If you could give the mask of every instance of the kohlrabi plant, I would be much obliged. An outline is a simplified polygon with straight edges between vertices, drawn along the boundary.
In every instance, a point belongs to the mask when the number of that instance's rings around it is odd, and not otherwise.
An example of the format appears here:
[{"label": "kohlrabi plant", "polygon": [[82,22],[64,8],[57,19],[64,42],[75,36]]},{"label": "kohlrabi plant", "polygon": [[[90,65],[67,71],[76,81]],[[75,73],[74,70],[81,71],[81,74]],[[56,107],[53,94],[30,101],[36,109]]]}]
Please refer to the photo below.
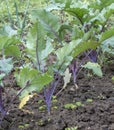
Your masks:
[{"label": "kohlrabi plant", "polygon": [[[4,26],[0,31],[0,52],[1,56],[0,63],[0,72],[1,70],[0,80],[13,69],[15,70],[15,76],[18,86],[20,86],[20,90],[15,97],[19,96],[21,101],[19,107],[21,110],[22,108],[30,98],[34,96],[34,92],[38,94],[45,101],[49,115],[51,111],[52,102],[51,102],[53,95],[58,95],[59,92],[55,93],[56,88],[58,85],[60,80],[63,79],[64,83],[62,90],[65,88],[70,81],[71,75],[72,73],[75,86],[76,86],[78,73],[80,72],[81,67],[85,68],[92,69],[94,73],[101,77],[102,75],[101,68],[98,63],[98,58],[99,50],[101,49],[105,52],[109,50],[112,55],[113,53],[113,45],[114,29],[114,25],[110,22],[110,18],[114,12],[114,7],[113,0],[108,1],[106,0],[102,0],[90,2],[86,2],[82,0],[65,0],[64,2],[59,0],[55,0],[47,1],[47,6],[40,8],[35,8],[28,10],[29,5],[30,1],[27,1],[24,16],[20,19],[19,9],[17,6],[17,1],[14,0],[14,9],[13,14],[16,13],[16,17],[15,21],[12,16],[13,16],[9,9],[7,1],[6,2],[8,16],[10,22],[10,26]],[[14,69],[14,61],[13,57],[16,57],[18,63],[22,59],[23,63],[19,65],[18,69]],[[84,57],[78,65],[77,60],[81,55]],[[22,43],[23,48],[22,52],[20,51],[19,44]],[[1,112],[3,107],[2,102],[1,103]],[[38,93],[43,91],[42,96]],[[23,59],[27,57],[28,61],[24,60]],[[11,102],[12,103],[15,98],[13,98]],[[29,21],[29,24],[25,24]],[[66,41],[66,37],[68,38]]]},{"label": "kohlrabi plant", "polygon": [[[102,0],[98,4],[95,0],[95,6],[92,2],[88,3],[81,1],[76,1],[78,2],[72,0],[63,2],[57,1],[52,1],[47,7],[39,9],[34,9],[31,11],[30,18],[32,25],[27,35],[26,39],[25,50],[27,57],[31,59],[31,66],[26,67],[22,68],[18,74],[16,74],[16,78],[19,86],[26,89],[21,93],[21,97],[23,98],[28,95],[33,93],[34,91],[39,92],[43,89],[44,93],[43,97],[47,105],[48,113],[50,113],[51,104],[51,100],[57,86],[62,76],[64,79],[64,85],[63,87],[64,89],[70,80],[71,75],[69,71],[68,66],[73,63],[71,68],[74,79],[74,83],[76,82],[77,74],[77,70],[83,65],[84,68],[92,69],[94,73],[99,76],[103,76],[101,71],[100,66],[97,62],[98,55],[96,48],[100,46],[106,40],[110,38],[114,35],[114,28],[113,26],[108,29],[106,27],[108,24],[108,20],[112,14],[114,10],[112,1],[109,2],[105,1],[108,4],[103,5],[103,1]],[[74,61],[80,54],[84,54],[90,61],[85,66],[83,61],[77,68],[76,62],[71,62]],[[70,39],[67,43],[64,39],[66,31],[70,35]],[[65,14],[64,17],[68,15],[62,22],[59,17],[61,12]],[[52,9],[49,7],[53,5]]]}]

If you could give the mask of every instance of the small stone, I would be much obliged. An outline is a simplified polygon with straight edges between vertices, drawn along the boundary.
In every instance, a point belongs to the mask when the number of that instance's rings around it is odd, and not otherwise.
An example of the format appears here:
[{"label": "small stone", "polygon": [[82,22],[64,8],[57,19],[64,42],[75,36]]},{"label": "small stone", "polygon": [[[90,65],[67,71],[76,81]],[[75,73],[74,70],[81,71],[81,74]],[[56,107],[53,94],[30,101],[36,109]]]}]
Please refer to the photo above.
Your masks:
[{"label": "small stone", "polygon": [[108,130],[108,126],[107,125],[103,125],[102,128],[102,130]]},{"label": "small stone", "polygon": [[114,123],[110,126],[109,130],[114,130]]},{"label": "small stone", "polygon": [[114,110],[113,111],[112,109],[111,114],[114,114]]},{"label": "small stone", "polygon": [[112,115],[109,117],[109,121],[113,123],[114,123],[114,115]]}]

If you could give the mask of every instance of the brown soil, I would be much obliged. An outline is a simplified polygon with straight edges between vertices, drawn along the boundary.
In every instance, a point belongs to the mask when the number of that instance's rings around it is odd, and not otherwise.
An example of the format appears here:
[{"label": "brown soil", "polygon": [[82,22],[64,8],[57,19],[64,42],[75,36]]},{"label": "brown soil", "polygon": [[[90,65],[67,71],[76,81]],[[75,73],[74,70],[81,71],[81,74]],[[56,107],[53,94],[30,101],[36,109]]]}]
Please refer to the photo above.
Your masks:
[{"label": "brown soil", "polygon": [[[53,102],[51,113],[50,115],[48,114],[46,109],[42,110],[39,110],[41,106],[45,105],[44,103],[38,104],[38,102],[40,98],[36,96],[29,101],[22,110],[18,110],[19,101],[20,100],[16,99],[10,108],[9,113],[5,118],[2,123],[0,130],[65,130],[66,128],[77,127],[78,127],[77,130],[114,130],[114,85],[111,80],[111,78],[114,74],[114,70],[109,68],[110,69],[105,69],[103,78],[94,77],[88,78],[83,75],[79,77],[78,82],[78,86],[80,87],[76,90],[72,82],[68,85],[66,89],[57,96],[57,102],[54,104]],[[81,102],[83,105],[73,109],[66,109],[63,105],[71,103],[75,104],[77,102]],[[4,98],[5,106],[6,108],[12,98],[12,93],[9,93],[8,97],[4,92],[5,97]],[[19,88],[13,86],[12,88],[8,87],[4,89],[14,89],[14,91]],[[63,85],[59,85],[56,91],[57,92],[62,86]],[[87,99],[91,99],[94,101],[90,102],[87,102]]]}]

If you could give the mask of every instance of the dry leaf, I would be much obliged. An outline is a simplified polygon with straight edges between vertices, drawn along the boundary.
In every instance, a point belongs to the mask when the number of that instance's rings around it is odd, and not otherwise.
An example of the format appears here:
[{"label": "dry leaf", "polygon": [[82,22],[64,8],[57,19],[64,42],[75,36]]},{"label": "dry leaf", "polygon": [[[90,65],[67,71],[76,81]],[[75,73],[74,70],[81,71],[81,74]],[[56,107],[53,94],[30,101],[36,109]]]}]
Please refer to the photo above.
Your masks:
[{"label": "dry leaf", "polygon": [[28,101],[30,101],[28,100],[34,96],[32,95],[27,94],[24,98],[23,97],[19,105],[19,109],[22,109],[23,107],[27,102]]}]

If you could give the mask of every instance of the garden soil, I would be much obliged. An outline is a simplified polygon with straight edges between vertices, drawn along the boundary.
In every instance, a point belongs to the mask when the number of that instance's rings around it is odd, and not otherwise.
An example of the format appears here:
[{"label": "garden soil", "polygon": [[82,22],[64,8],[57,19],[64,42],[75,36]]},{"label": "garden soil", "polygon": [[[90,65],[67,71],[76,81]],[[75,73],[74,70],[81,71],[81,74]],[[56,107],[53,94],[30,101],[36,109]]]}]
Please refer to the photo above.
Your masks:
[{"label": "garden soil", "polygon": [[[26,105],[25,105],[21,111],[18,107],[19,105],[19,99],[17,98],[10,107],[7,116],[3,119],[0,130],[68,130],[65,128],[75,128],[70,130],[76,130],[76,126],[78,130],[114,130],[114,85],[111,80],[111,78],[114,74],[114,67],[112,67],[108,66],[103,69],[104,73],[103,77],[102,78],[96,77],[89,77],[81,72],[78,78],[77,82],[78,88],[75,87],[72,81],[70,82],[64,91],[60,93],[57,97],[57,101],[55,100],[52,105],[51,113],[49,114],[45,108],[45,103],[41,102],[40,104],[41,98],[37,97],[36,95],[28,101]],[[4,83],[10,82],[9,84],[5,86],[5,90],[3,100],[4,100],[4,105],[6,109],[8,105],[12,99],[18,89],[19,89],[14,82],[14,79],[11,75],[4,80]],[[65,104],[76,104],[76,102],[81,103],[81,105],[71,109],[72,108],[65,108]],[[58,86],[55,92],[56,93],[62,88],[63,84],[62,82]]]}]

